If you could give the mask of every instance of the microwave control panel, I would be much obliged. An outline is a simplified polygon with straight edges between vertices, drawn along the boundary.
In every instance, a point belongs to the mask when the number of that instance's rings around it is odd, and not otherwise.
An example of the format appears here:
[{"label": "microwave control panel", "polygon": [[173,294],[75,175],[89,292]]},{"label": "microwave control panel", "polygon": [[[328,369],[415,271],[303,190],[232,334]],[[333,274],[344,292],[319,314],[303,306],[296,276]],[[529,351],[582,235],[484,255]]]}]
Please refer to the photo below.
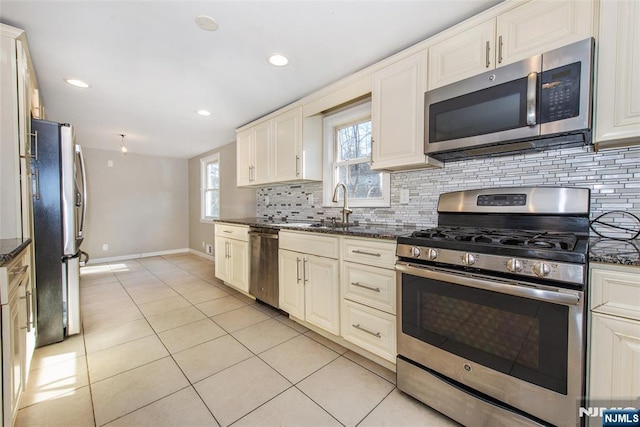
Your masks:
[{"label": "microwave control panel", "polygon": [[550,70],[542,72],[541,76],[540,113],[540,120],[543,123],[553,122],[579,116],[580,96],[580,74],[581,62],[576,62],[571,64]]}]

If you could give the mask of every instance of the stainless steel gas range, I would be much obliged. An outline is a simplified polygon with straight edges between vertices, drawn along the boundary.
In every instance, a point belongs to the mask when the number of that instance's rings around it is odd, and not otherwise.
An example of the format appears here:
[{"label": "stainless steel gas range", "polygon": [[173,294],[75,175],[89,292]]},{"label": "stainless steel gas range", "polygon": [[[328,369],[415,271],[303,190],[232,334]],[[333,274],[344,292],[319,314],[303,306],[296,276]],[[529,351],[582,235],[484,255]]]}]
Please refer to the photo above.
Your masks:
[{"label": "stainless steel gas range", "polygon": [[464,191],[441,194],[438,205],[438,227],[398,238],[396,271],[398,278],[398,338],[397,387],[464,425],[483,426],[544,425],[573,426],[579,424],[578,411],[584,395],[586,286],[590,193],[587,188],[527,187]]}]

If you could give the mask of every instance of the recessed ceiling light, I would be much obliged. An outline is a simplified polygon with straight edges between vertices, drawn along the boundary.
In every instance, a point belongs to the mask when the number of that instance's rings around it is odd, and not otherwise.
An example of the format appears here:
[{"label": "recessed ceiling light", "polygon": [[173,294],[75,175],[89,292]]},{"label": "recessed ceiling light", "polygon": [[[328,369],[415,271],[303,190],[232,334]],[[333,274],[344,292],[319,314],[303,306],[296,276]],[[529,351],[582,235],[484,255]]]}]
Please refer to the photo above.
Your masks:
[{"label": "recessed ceiling light", "polygon": [[197,113],[198,114],[202,116],[210,116],[211,114],[211,112],[207,110],[198,110]]},{"label": "recessed ceiling light", "polygon": [[274,53],[267,56],[267,61],[272,65],[278,67],[282,67],[288,65],[289,61],[288,57],[281,53]]},{"label": "recessed ceiling light", "polygon": [[199,28],[200,28],[206,31],[216,31],[218,28],[218,24],[215,20],[208,16],[204,15],[200,15],[195,18],[195,22]]},{"label": "recessed ceiling light", "polygon": [[73,86],[81,88],[88,88],[91,86],[85,82],[81,80],[75,79],[70,79],[72,78],[68,79],[64,79],[66,80],[64,81]]}]

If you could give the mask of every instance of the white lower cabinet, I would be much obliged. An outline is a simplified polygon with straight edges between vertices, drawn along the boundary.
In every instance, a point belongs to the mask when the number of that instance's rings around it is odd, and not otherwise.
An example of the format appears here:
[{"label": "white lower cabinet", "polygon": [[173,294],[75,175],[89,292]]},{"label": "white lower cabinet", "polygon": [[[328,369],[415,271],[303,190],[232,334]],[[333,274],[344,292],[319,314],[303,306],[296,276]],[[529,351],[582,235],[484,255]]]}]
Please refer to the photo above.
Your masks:
[{"label": "white lower cabinet", "polygon": [[342,312],[341,332],[344,339],[390,362],[395,363],[396,352],[396,275],[394,268],[396,243],[389,241],[344,237],[341,246],[343,259],[341,280]]},{"label": "white lower cabinet", "polygon": [[342,334],[345,339],[391,362],[395,362],[396,356],[396,316],[372,308],[365,305],[361,304],[345,299],[342,308]]},{"label": "white lower cabinet", "polygon": [[599,402],[633,400],[640,396],[640,323],[640,267],[622,266],[603,264],[592,264],[590,271],[590,313],[589,372],[588,395],[590,400],[595,400]]},{"label": "white lower cabinet", "polygon": [[[340,305],[339,264],[337,250],[338,237],[314,236],[309,233],[295,233],[280,231],[279,265],[279,307],[293,316],[316,326],[335,335],[340,335]],[[303,241],[308,252],[295,251],[290,249],[298,249]],[[307,253],[312,251],[326,256]]]},{"label": "white lower cabinet", "polygon": [[335,341],[356,351],[363,348],[362,354],[380,363],[390,363],[391,368],[396,362],[396,274],[394,268],[396,242],[387,240],[348,237],[307,232],[280,231],[279,240],[279,307],[297,320],[329,332]]},{"label": "white lower cabinet", "polygon": [[17,414],[19,401],[28,379],[30,362],[35,343],[34,301],[30,268],[30,245],[6,265],[0,267],[0,282],[2,305],[1,304],[2,346],[1,352],[2,358],[2,410],[1,410],[3,426],[12,426]]},{"label": "white lower cabinet", "polygon": [[249,291],[249,267],[248,254],[249,250],[248,245],[248,227],[242,226],[223,224],[215,224],[215,276],[224,282],[246,293]]},{"label": "white lower cabinet", "polygon": [[640,380],[638,375],[640,368],[640,321],[596,313],[592,313],[591,322],[591,355],[589,395],[591,399],[615,399],[619,400],[637,398],[640,394]]}]

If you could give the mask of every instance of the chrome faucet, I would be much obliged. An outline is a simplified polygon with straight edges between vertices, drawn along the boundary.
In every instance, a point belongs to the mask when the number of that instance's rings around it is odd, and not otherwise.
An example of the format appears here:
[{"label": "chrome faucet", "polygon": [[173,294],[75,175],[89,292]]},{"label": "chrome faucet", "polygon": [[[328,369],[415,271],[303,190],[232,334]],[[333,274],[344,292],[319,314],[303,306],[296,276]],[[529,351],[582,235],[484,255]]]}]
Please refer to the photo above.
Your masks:
[{"label": "chrome faucet", "polygon": [[349,222],[349,216],[353,211],[348,207],[348,203],[347,188],[345,184],[341,182],[339,182],[334,189],[332,201],[337,204],[338,200],[338,190],[341,186],[343,189],[343,193],[344,199],[343,197],[342,219],[342,224],[346,226]]}]

